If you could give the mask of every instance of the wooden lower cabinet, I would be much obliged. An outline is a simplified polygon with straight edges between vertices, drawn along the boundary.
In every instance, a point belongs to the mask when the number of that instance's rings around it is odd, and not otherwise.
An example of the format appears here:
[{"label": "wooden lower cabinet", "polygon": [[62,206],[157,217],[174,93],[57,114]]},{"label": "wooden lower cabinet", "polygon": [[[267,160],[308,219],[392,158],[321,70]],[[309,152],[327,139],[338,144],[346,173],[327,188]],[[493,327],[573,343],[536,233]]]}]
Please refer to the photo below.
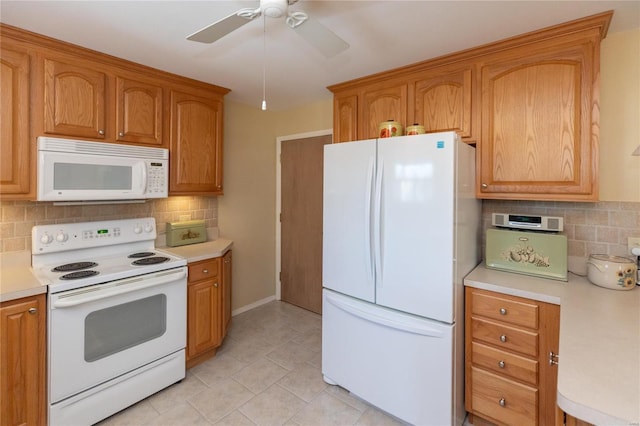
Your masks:
[{"label": "wooden lower cabinet", "polygon": [[186,367],[190,368],[214,356],[225,337],[230,319],[231,308],[230,304],[231,280],[231,250],[223,256],[196,262],[188,264],[189,273],[187,289],[187,334]]},{"label": "wooden lower cabinet", "polygon": [[558,354],[560,306],[468,287],[465,291],[465,406],[470,415],[470,422],[475,425],[485,425],[489,424],[522,426],[527,425],[555,425],[556,419],[557,365],[549,363],[549,353]]},{"label": "wooden lower cabinet", "polygon": [[0,424],[8,426],[19,425],[32,425],[37,426],[47,424],[46,413],[46,303],[45,294],[0,303]]}]

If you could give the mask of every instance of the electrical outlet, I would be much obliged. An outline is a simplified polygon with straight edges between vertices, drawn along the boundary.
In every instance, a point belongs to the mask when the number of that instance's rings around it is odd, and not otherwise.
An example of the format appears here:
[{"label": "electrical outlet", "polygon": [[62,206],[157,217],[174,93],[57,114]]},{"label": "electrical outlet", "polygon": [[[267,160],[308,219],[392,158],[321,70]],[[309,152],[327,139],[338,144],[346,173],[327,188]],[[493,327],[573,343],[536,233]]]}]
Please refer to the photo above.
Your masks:
[{"label": "electrical outlet", "polygon": [[633,248],[640,248],[640,237],[628,237],[628,251],[630,255],[631,253]]},{"label": "electrical outlet", "polygon": [[191,215],[187,214],[188,215],[181,215],[180,214],[179,219],[182,223],[182,221],[187,221],[191,220]]}]

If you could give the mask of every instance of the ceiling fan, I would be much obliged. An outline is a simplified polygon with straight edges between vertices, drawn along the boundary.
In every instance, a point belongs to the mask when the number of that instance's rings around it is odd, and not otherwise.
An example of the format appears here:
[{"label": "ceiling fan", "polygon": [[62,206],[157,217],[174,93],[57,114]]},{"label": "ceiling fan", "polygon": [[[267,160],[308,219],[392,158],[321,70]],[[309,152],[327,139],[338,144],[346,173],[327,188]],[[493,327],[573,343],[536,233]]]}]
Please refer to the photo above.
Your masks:
[{"label": "ceiling fan", "polygon": [[293,30],[327,57],[332,57],[345,50],[349,47],[347,43],[326,27],[315,20],[311,19],[304,11],[290,11],[288,7],[294,4],[299,0],[261,0],[257,9],[246,8],[242,9],[188,36],[188,40],[206,43],[212,43],[258,17],[262,15],[272,18],[280,18],[286,15],[285,24]]}]

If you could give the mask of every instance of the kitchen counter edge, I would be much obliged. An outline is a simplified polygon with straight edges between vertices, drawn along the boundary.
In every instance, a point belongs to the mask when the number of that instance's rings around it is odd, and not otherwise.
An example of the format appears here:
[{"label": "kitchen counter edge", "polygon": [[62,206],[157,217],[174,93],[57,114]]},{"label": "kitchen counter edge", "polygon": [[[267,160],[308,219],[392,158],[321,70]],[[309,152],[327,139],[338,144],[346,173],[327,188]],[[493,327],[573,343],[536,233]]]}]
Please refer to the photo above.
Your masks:
[{"label": "kitchen counter edge", "polygon": [[0,303],[7,302],[23,298],[45,293],[47,292],[47,286],[41,284],[33,274],[30,266],[31,260],[31,253],[27,251],[0,253]]},{"label": "kitchen counter edge", "polygon": [[232,240],[221,238],[201,243],[174,247],[162,246],[164,247],[156,247],[160,250],[185,258],[189,264],[190,263],[223,256],[228,251],[232,248],[233,244]]},{"label": "kitchen counter edge", "polygon": [[590,283],[586,278],[569,273],[568,282],[558,281],[489,269],[481,263],[464,280],[465,286],[477,288],[554,304],[561,306],[557,401],[559,407],[572,416],[596,425],[627,425],[640,423],[640,405],[637,397],[640,393],[640,366],[637,361],[640,357],[640,322],[628,316],[640,313],[640,289],[636,288],[628,291],[619,291],[600,288]]}]

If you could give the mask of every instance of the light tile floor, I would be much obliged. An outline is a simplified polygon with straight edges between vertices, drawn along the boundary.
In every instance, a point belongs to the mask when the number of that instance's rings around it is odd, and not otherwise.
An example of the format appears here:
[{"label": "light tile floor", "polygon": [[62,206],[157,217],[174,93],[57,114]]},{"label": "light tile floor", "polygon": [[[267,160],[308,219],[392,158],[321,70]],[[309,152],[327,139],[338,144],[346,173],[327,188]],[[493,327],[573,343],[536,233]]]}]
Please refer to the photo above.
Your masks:
[{"label": "light tile floor", "polygon": [[398,420],[352,396],[341,387],[326,385],[321,376],[321,316],[283,302],[274,301],[233,317],[229,333],[215,357],[189,370],[183,381],[149,397],[99,423],[100,426],[124,425],[165,425],[169,426],[214,425],[310,425],[314,426],[335,425],[402,425]]}]

